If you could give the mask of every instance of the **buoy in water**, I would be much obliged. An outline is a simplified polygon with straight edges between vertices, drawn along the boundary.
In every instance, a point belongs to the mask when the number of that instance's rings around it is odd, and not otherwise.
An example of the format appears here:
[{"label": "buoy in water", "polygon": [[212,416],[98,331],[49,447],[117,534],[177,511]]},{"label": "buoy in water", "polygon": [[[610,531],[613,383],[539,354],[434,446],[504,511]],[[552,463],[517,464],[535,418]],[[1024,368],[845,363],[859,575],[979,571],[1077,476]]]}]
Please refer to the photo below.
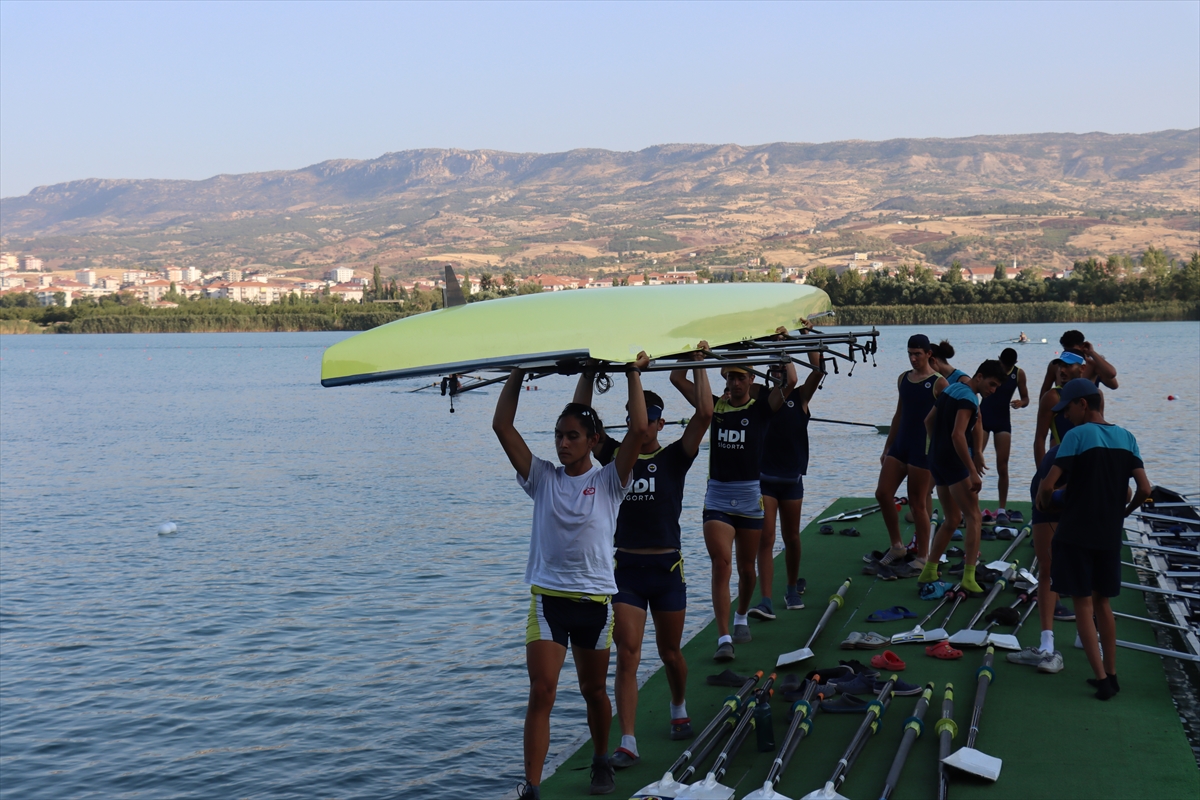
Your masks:
[{"label": "buoy in water", "polygon": [[177,527],[175,523],[170,521],[162,523],[158,526],[157,531],[158,535],[169,535],[177,532]]},{"label": "buoy in water", "polygon": [[1177,398],[1173,395],[1168,395],[1167,398],[1168,401],[1173,401]]}]

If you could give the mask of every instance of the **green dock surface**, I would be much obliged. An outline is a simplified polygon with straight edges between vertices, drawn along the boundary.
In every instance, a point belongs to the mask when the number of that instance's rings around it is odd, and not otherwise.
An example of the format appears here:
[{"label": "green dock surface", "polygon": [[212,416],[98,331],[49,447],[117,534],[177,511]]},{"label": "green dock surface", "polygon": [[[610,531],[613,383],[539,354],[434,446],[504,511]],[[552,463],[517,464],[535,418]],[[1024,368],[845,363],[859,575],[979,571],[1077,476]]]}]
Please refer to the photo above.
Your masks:
[{"label": "green dock surface", "polygon": [[[1007,662],[1001,649],[996,651],[995,678],[987,694],[976,749],[1004,760],[1000,779],[993,784],[966,775],[952,778],[950,798],[1093,799],[1107,798],[1200,798],[1200,772],[1173,704],[1159,656],[1121,648],[1116,656],[1122,691],[1109,702],[1098,701],[1084,679],[1093,677],[1082,650],[1074,648],[1075,623],[1057,622],[1056,646],[1064,655],[1065,669],[1054,676]],[[845,602],[813,646],[815,657],[780,670],[778,677],[837,665],[841,658],[863,661],[890,648],[908,664],[898,677],[913,684],[936,683],[922,735],[913,747],[893,798],[936,798],[937,736],[934,731],[946,682],[955,685],[956,750],[965,743],[984,648],[965,648],[962,660],[940,661],[925,655],[923,644],[894,645],[876,650],[841,650],[838,645],[851,631],[875,631],[886,636],[912,628],[935,604],[918,598],[914,579],[887,582],[861,574],[863,553],[887,545],[882,517],[878,513],[834,527],[858,527],[861,538],[818,535],[815,520],[802,532],[803,554],[801,573],[808,581],[804,610],[782,610],[785,576],[781,553],[776,559],[774,595],[778,617],[774,622],[751,621],[754,642],[737,646],[737,660],[721,666],[711,660],[717,639],[714,622],[683,647],[689,665],[688,708],[697,734],[734,690],[708,686],[704,679],[729,667],[741,675],[774,672],[777,655],[802,647],[834,593],[847,576],[853,580]],[[641,763],[616,773],[616,797],[625,798],[660,777],[688,743],[669,741],[669,690],[661,668],[641,689],[637,733]],[[776,790],[796,800],[823,786],[863,718],[861,714],[818,714],[810,734],[802,741]],[[878,798],[902,735],[902,727],[919,697],[895,697],[877,735],[868,743],[839,792],[849,798]],[[544,800],[587,797],[592,746],[589,740],[541,785]],[[737,799],[761,786],[775,753],[759,753],[752,733],[734,760],[722,783],[735,787]],[[1118,618],[1118,639],[1156,645],[1150,625]],[[902,605],[917,613],[919,619],[867,624],[870,612]],[[1127,589],[1112,604],[1117,611],[1146,616],[1143,594]],[[777,698],[772,705],[776,744],[783,742],[790,703]],[[964,627],[982,600],[964,600],[948,626],[951,633]],[[1023,647],[1038,643],[1040,628],[1035,611],[1018,635]],[[841,498],[817,519],[874,502],[868,498]],[[1010,541],[983,541],[984,560],[1000,558]],[[1012,555],[1026,567],[1035,555],[1030,537]],[[1016,595],[1008,589],[991,606],[1010,605]],[[614,719],[609,753],[620,743],[620,729]],[[1123,580],[1137,583],[1135,571],[1127,566]],[[1029,503],[1010,505],[1030,517]],[[940,624],[947,605],[925,627]],[[691,607],[689,614],[712,613],[710,608]],[[704,778],[711,755],[695,779]],[[654,648],[649,635],[643,647]]]}]

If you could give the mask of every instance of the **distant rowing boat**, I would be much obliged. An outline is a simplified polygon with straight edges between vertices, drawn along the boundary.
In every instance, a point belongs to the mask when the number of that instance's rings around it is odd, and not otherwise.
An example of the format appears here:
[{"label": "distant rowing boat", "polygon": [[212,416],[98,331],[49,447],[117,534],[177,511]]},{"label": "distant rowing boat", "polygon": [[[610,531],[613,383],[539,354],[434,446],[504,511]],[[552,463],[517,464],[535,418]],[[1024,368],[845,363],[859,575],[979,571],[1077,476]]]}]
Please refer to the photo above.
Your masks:
[{"label": "distant rowing boat", "polygon": [[1048,344],[1047,339],[1043,338],[1040,340],[1034,340],[1030,339],[1022,340],[1018,338],[1010,339],[993,342],[993,344],[1010,344],[1033,345],[1043,345]]}]

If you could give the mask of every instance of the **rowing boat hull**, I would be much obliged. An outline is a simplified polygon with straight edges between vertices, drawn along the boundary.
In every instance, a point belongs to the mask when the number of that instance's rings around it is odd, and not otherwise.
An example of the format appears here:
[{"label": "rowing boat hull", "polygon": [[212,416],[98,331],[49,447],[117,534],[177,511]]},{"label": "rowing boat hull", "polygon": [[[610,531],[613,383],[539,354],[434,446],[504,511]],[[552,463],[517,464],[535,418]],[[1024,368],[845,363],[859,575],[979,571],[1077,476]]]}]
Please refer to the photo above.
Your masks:
[{"label": "rowing boat hull", "polygon": [[827,293],[815,287],[786,283],[748,283],[635,287],[543,293],[468,304],[412,316],[360,333],[327,349],[322,360],[322,385],[330,386],[489,369],[550,367],[562,360],[590,358],[611,363],[631,363],[642,349],[655,358],[690,352],[701,339],[715,347],[770,336],[780,325],[793,329],[810,316],[831,310]]}]

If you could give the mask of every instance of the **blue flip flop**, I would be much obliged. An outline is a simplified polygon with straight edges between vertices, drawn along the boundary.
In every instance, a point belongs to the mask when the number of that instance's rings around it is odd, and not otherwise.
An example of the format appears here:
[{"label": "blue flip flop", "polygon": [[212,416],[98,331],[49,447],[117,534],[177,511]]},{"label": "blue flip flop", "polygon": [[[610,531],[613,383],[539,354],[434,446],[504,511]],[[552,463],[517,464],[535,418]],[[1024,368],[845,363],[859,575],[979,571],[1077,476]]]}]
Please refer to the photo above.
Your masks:
[{"label": "blue flip flop", "polygon": [[895,621],[912,618],[916,618],[917,615],[906,608],[901,606],[894,606],[888,609],[877,610],[867,617],[865,621],[872,622],[886,622]]}]

